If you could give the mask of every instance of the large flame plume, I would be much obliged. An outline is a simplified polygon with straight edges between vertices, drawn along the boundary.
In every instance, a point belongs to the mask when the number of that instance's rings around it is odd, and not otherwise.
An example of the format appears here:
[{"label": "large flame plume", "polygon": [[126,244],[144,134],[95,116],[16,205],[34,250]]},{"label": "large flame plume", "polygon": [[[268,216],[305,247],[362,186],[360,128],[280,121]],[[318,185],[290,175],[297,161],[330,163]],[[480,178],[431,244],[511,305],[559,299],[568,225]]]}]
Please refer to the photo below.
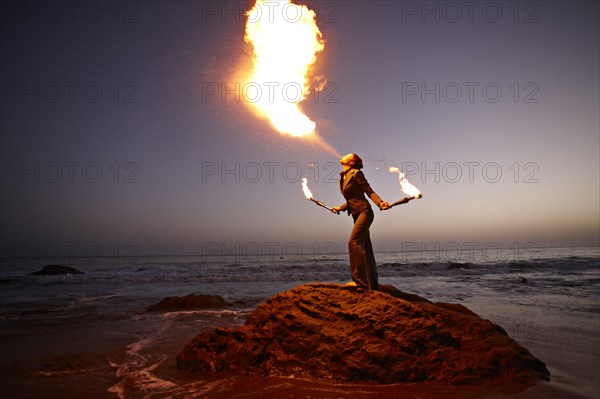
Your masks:
[{"label": "large flame plume", "polygon": [[308,76],[311,67],[315,62],[318,53],[324,50],[322,35],[317,25],[315,12],[304,6],[296,5],[287,0],[256,0],[254,7],[247,13],[248,19],[246,26],[245,40],[253,45],[254,53],[254,71],[248,82],[260,90],[260,94],[251,98],[245,93],[246,100],[252,104],[260,115],[268,119],[278,132],[296,137],[308,136],[316,130],[316,124],[301,111],[299,104],[310,92],[310,84]]},{"label": "large flame plume", "polygon": [[390,167],[389,170],[390,173],[398,173],[398,177],[402,191],[408,196],[418,198],[422,196],[420,190],[413,185],[406,179],[406,175],[402,172],[401,172],[399,168],[394,167]]}]

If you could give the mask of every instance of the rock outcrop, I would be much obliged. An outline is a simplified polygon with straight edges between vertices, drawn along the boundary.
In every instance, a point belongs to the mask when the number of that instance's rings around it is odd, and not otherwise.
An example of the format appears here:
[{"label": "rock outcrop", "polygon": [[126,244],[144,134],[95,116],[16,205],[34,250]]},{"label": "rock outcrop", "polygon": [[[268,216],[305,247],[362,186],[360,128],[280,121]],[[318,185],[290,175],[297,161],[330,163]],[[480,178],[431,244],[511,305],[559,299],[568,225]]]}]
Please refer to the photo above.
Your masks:
[{"label": "rock outcrop", "polygon": [[151,306],[147,309],[147,312],[168,311],[193,310],[208,309],[223,308],[228,306],[231,304],[218,295],[199,295],[191,294],[184,297],[166,297],[158,303]]},{"label": "rock outcrop", "polygon": [[69,266],[59,265],[47,265],[40,270],[36,272],[29,273],[29,275],[51,275],[72,274],[84,274],[84,273],[74,268]]},{"label": "rock outcrop", "polygon": [[244,326],[237,328],[219,328],[201,334],[188,343],[177,356],[177,366],[188,371],[255,373],[263,375],[279,375],[343,381],[370,381],[382,383],[433,381],[456,384],[478,384],[490,380],[506,378],[522,383],[532,383],[541,379],[549,379],[549,373],[544,364],[507,335],[501,327],[481,318],[464,306],[457,304],[432,303],[418,296],[404,293],[390,286],[383,286],[384,291],[369,291],[332,284],[307,284],[276,295],[260,305],[248,318]]}]

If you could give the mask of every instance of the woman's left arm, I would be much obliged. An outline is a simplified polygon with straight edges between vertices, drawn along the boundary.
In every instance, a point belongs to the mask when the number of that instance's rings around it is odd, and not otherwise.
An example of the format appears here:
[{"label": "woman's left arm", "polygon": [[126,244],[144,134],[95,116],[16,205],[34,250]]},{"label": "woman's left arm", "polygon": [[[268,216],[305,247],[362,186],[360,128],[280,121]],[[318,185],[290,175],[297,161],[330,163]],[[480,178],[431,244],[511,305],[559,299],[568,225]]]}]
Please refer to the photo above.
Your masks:
[{"label": "woman's left arm", "polygon": [[369,184],[364,175],[363,171],[359,171],[355,174],[356,182],[361,188],[378,207],[382,208],[382,204],[386,204],[374,191]]}]

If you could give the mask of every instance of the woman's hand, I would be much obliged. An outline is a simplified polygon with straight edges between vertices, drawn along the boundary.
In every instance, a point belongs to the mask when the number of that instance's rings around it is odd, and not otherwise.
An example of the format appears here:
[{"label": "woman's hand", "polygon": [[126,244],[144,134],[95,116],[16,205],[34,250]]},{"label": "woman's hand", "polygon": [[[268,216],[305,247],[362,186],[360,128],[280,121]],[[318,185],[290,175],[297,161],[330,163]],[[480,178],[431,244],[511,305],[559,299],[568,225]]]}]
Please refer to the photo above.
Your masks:
[{"label": "woman's hand", "polygon": [[381,211],[382,210],[386,210],[391,208],[390,204],[384,201],[379,205]]},{"label": "woman's hand", "polygon": [[339,207],[332,207],[331,210],[332,214],[333,213],[339,214],[341,210],[341,208]]}]

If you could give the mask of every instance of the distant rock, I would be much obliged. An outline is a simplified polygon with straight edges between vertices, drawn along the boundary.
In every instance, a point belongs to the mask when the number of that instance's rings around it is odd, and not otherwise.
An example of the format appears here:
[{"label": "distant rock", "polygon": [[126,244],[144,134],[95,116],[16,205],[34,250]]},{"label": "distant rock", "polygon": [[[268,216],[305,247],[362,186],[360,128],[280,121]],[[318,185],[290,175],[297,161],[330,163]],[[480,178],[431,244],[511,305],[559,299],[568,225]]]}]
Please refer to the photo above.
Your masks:
[{"label": "distant rock", "polygon": [[464,269],[469,269],[471,268],[471,264],[467,263],[462,263],[450,262],[447,267],[447,270]]},{"label": "distant rock", "polygon": [[51,275],[72,274],[84,274],[84,273],[72,267],[61,265],[47,265],[40,270],[36,272],[29,273],[29,275]]},{"label": "distant rock", "polygon": [[481,318],[464,306],[457,304],[432,303],[418,296],[404,293],[391,286],[383,286],[383,291],[370,291],[333,284],[307,284],[276,295],[260,305],[249,317],[244,326],[236,328],[220,328],[202,333],[188,343],[177,356],[177,367],[189,371],[251,373],[344,381],[371,381],[383,384],[434,381],[456,384],[479,384],[489,380],[506,378],[522,383],[530,383],[550,377],[545,365],[507,335],[501,327]]},{"label": "distant rock", "polygon": [[147,312],[166,311],[193,310],[206,309],[223,308],[231,305],[221,297],[217,295],[197,295],[191,294],[184,297],[166,297],[158,303],[151,306],[147,309]]}]

